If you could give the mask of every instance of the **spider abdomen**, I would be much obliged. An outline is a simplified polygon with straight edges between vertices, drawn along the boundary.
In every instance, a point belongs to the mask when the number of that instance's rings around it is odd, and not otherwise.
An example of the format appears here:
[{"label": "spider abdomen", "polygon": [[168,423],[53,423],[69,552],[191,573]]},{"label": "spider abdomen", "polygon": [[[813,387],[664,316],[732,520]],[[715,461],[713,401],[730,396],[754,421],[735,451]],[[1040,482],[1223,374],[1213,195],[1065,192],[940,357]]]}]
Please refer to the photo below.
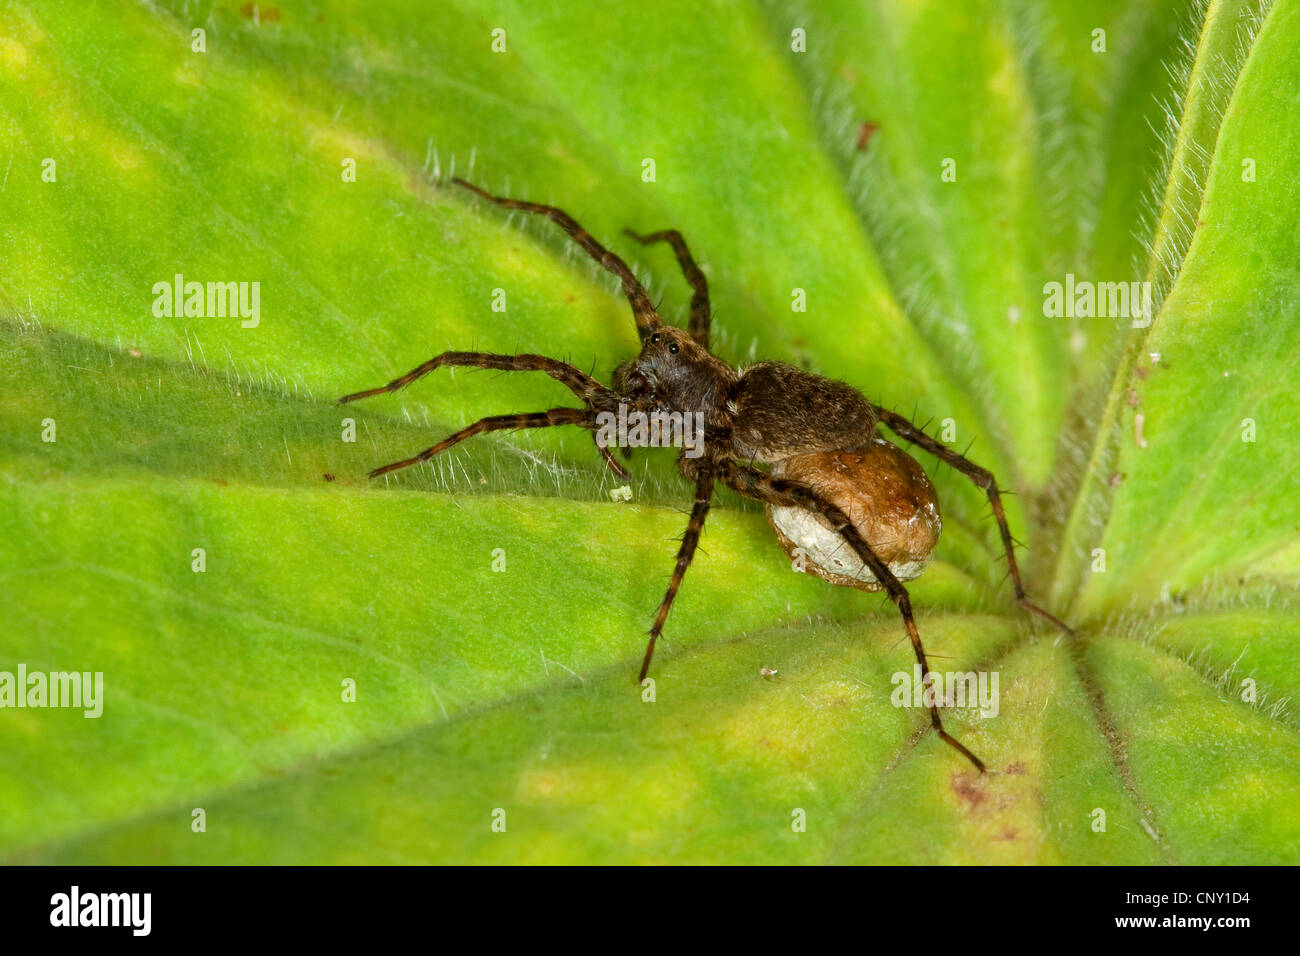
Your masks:
[{"label": "spider abdomen", "polygon": [[[943,526],[936,492],[921,466],[901,448],[877,436],[863,452],[822,452],[785,458],[772,465],[771,475],[800,483],[844,512],[871,549],[900,581],[914,580],[928,567]],[[831,582],[873,591],[882,589],[874,574],[823,517],[800,507],[768,506],[767,515],[785,552],[805,570]]]},{"label": "spider abdomen", "polygon": [[771,464],[792,457],[836,450],[862,452],[870,449],[877,425],[875,412],[859,391],[849,385],[813,374],[786,363],[763,361],[746,368],[734,386],[727,411],[731,413],[733,447],[738,458]]}]

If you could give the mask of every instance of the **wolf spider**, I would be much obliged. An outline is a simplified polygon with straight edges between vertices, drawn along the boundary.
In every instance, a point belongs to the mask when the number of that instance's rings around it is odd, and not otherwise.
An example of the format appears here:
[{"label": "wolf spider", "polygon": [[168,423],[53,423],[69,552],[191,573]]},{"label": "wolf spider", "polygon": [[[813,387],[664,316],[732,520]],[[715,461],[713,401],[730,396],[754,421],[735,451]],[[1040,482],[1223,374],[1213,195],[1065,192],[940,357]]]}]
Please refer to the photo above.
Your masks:
[{"label": "wolf spider", "polygon": [[[934,490],[916,460],[877,434],[878,424],[958,470],[986,493],[999,530],[1018,604],[1070,633],[1070,628],[1026,597],[998,487],[991,473],[932,438],[906,418],[868,401],[856,389],[780,362],[760,361],[738,372],[709,351],[711,306],[706,279],[677,230],[628,235],[642,244],[668,243],[693,291],[687,330],[664,324],[647,293],[623,259],[600,244],[568,214],[555,207],[494,196],[460,178],[451,181],[500,207],[542,215],[556,223],[593,259],[618,278],[632,310],[641,344],[640,355],[615,369],[612,389],[570,364],[537,354],[511,355],[448,351],[383,386],[343,396],[340,404],[399,389],[444,365],[545,373],[568,387],[584,406],[482,418],[414,456],[373,470],[371,478],[422,462],[475,435],[490,431],[575,425],[597,432],[597,415],[620,408],[704,414],[704,453],[695,460],[679,454],[678,471],[695,486],[694,503],[667,590],[655,616],[638,680],[643,681],[683,577],[694,556],[717,483],[764,503],[778,539],[789,555],[812,560],[808,570],[835,583],[886,591],[899,610],[928,691],[933,678],[903,582],[919,576],[929,562],[941,525]],[[930,695],[930,721],[935,733],[984,773],[984,763],[944,729],[935,699]],[[607,465],[622,478],[628,474],[598,439],[597,446]],[[853,554],[835,553],[846,542]]]}]

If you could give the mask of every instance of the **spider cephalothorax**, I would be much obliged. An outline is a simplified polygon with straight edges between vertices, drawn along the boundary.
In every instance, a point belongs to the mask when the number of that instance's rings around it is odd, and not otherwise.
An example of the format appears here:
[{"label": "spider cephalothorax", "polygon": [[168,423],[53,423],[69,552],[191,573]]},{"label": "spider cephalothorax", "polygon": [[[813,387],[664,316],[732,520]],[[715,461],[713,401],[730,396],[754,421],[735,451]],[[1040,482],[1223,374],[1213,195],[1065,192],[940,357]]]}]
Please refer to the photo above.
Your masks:
[{"label": "spider cephalothorax", "polygon": [[[500,206],[544,215],[556,222],[601,266],[618,277],[632,309],[642,347],[637,357],[618,365],[609,388],[574,366],[540,355],[445,352],[382,387],[344,396],[342,403],[398,389],[442,365],[544,372],[567,386],[584,405],[481,419],[411,458],[373,470],[372,477],[424,461],[475,434],[496,430],[575,425],[591,430],[606,464],[619,475],[627,474],[600,439],[603,419],[620,412],[697,415],[704,421],[703,453],[678,455],[679,472],[695,485],[694,505],[670,582],[653,623],[638,680],[644,680],[676,593],[695,552],[717,482],[764,503],[780,544],[804,569],[834,583],[887,592],[899,610],[927,688],[933,679],[903,582],[917,577],[929,563],[941,529],[938,501],[928,477],[913,458],[878,434],[880,424],[965,474],[989,496],[1019,604],[1068,631],[1068,627],[1026,598],[994,476],[933,439],[907,419],[866,400],[855,388],[780,362],[762,361],[737,371],[709,351],[710,305],[707,282],[678,231],[668,230],[647,235],[628,234],[642,243],[668,242],[693,290],[688,329],[663,324],[647,293],[623,260],[594,240],[576,221],[558,208],[494,196],[460,179],[455,183]],[[944,730],[936,702],[928,705],[935,733],[984,771],[984,763]]]}]

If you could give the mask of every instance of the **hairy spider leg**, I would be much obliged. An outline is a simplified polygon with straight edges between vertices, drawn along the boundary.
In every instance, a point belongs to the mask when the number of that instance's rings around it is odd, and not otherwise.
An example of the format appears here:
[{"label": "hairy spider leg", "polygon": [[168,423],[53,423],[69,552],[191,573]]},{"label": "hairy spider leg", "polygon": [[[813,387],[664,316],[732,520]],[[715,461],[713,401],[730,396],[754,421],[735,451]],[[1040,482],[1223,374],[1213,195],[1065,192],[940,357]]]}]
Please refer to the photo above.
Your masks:
[{"label": "hairy spider leg", "polygon": [[693,290],[688,330],[693,339],[704,348],[709,348],[711,309],[707,279],[693,258],[680,231],[669,229],[645,235],[639,234],[630,229],[624,229],[625,233],[644,245],[665,241],[672,247],[683,274]]},{"label": "hairy spider leg", "polygon": [[990,472],[927,435],[923,430],[906,418],[880,406],[873,405],[877,417],[898,436],[922,448],[959,471],[986,492],[999,529],[1018,603],[1022,609],[1037,614],[1073,637],[1074,630],[1050,613],[1029,600],[1025,591],[1014,552],[1014,546],[995,478]]},{"label": "hairy spider leg", "polygon": [[712,469],[702,466],[697,473],[694,503],[688,524],[680,546],[670,583],[654,619],[641,669],[638,678],[638,683],[645,680],[653,657],[656,645],[685,574],[692,561],[709,511],[714,489],[715,478]]},{"label": "hairy spider leg", "polygon": [[[842,510],[799,483],[772,477],[756,469],[730,461],[722,462],[719,476],[724,484],[743,495],[774,505],[800,507],[819,514],[847,541],[884,587],[901,614],[927,689],[932,687],[931,671],[913,615],[908,592],[862,537]],[[971,751],[944,730],[936,703],[929,706],[932,727],[938,736],[966,757],[982,774],[986,767]]]},{"label": "hairy spider leg", "polygon": [[630,477],[630,472],[617,461],[607,447],[600,444],[596,431],[593,427],[592,437],[595,445],[598,451],[609,468],[618,478],[625,479]]},{"label": "hairy spider leg", "polygon": [[570,424],[588,426],[592,420],[591,411],[584,409],[560,407],[543,412],[510,414],[483,418],[456,432],[413,457],[376,468],[369,473],[369,477],[373,478],[423,462],[468,438],[485,432],[546,427]]},{"label": "hairy spider leg", "polygon": [[636,278],[624,260],[600,244],[575,220],[568,214],[556,207],[496,196],[458,177],[454,177],[451,181],[485,199],[505,208],[514,209],[545,216],[557,224],[601,266],[621,280],[623,291],[631,306],[639,337],[643,340],[662,324],[646,290]]},{"label": "hairy spider leg", "polygon": [[441,367],[469,367],[510,371],[541,371],[568,387],[578,398],[590,404],[600,399],[612,399],[615,406],[618,400],[617,394],[586,373],[571,364],[544,356],[530,353],[511,355],[477,352],[448,351],[438,355],[385,385],[347,395],[338,400],[339,405],[385,393],[398,391],[421,377]]},{"label": "hairy spider leg", "polygon": [[[507,371],[542,371],[563,384],[588,406],[587,410],[565,409],[583,414],[582,421],[563,421],[516,425],[496,425],[468,433],[458,433],[441,446],[434,446],[420,456],[377,469],[369,473],[372,478],[422,461],[466,437],[480,432],[508,428],[544,427],[548,424],[580,424],[591,429],[595,440],[595,421],[591,409],[598,406],[608,410],[615,408],[620,399],[617,394],[575,366],[544,356],[534,354],[506,355],[487,353],[449,351],[442,353],[383,386],[350,394],[337,401],[342,404],[384,393],[394,392],[436,369],[444,366],[495,369]],[[628,477],[628,472],[615,460],[610,452],[597,443],[596,447],[611,470],[622,479]],[[503,421],[511,416],[498,416],[482,422]]]}]

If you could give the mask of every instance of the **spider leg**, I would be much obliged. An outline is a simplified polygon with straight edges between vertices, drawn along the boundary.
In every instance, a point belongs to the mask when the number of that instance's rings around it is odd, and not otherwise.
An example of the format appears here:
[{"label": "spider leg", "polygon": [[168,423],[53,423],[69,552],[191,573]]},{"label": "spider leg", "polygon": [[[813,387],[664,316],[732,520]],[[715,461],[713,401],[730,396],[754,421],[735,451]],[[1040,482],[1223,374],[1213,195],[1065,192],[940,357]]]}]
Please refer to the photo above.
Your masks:
[{"label": "spider leg", "polygon": [[471,437],[485,432],[546,427],[570,424],[590,426],[592,420],[590,410],[562,407],[543,412],[510,414],[483,418],[458,431],[413,457],[374,469],[368,475],[373,478],[420,463]]},{"label": "spider leg", "polygon": [[607,447],[600,444],[596,438],[596,434],[593,430],[593,437],[598,451],[609,468],[618,477],[624,479],[630,477],[630,473],[615,459]]},{"label": "spider leg", "polygon": [[681,233],[676,230],[665,230],[645,235],[639,234],[630,229],[624,229],[625,233],[644,245],[665,241],[670,244],[685,277],[693,290],[690,308],[689,331],[693,339],[705,348],[709,347],[711,308],[707,279],[693,258]]},{"label": "spider leg", "polygon": [[648,672],[658,638],[663,628],[681,583],[694,555],[711,503],[714,487],[714,473],[707,467],[701,467],[697,473],[694,503],[689,521],[679,549],[674,570],[666,593],[659,607],[653,623],[641,669],[638,678],[638,682],[644,681]]},{"label": "spider leg", "polygon": [[470,367],[511,371],[541,371],[565,385],[580,399],[589,404],[598,399],[613,399],[616,406],[618,396],[591,376],[570,364],[544,356],[533,354],[505,355],[489,353],[448,351],[438,355],[385,385],[347,395],[338,400],[339,405],[385,393],[397,391],[432,371],[445,366]]},{"label": "spider leg", "polygon": [[[723,464],[720,477],[724,484],[743,495],[774,505],[801,507],[821,515],[829,521],[833,529],[844,538],[872,571],[900,611],[927,689],[932,686],[931,672],[923,645],[914,620],[908,592],[862,537],[842,510],[797,482],[774,478],[754,468],[728,460]],[[930,706],[931,724],[938,736],[966,757],[982,774],[986,767],[972,752],[944,730],[937,706],[933,702]]]},{"label": "spider leg", "polygon": [[485,199],[503,207],[543,215],[555,222],[603,268],[621,279],[623,291],[632,308],[639,336],[643,340],[660,326],[661,322],[648,294],[629,268],[624,260],[601,245],[572,217],[556,207],[496,196],[458,177],[453,177],[451,181]]},{"label": "spider leg", "polygon": [[[347,395],[337,401],[342,404],[384,393],[397,391],[431,371],[444,366],[476,367],[514,371],[542,371],[564,384],[589,407],[583,422],[572,422],[593,429],[593,439],[596,425],[590,412],[597,407],[609,411],[617,407],[620,397],[588,374],[567,363],[536,354],[524,354],[511,356],[486,353],[448,351],[439,355],[383,386]],[[610,469],[620,478],[627,478],[629,474],[607,449],[597,444],[597,448]],[[424,460],[416,458],[371,472],[371,477]],[[503,427],[544,427],[539,425],[497,426],[480,430],[492,430]],[[429,456],[439,452],[430,449]],[[564,424],[568,421],[548,424]],[[470,435],[462,435],[458,441]]]},{"label": "spider leg", "polygon": [[880,406],[872,405],[879,419],[900,437],[922,448],[965,475],[978,487],[985,490],[998,526],[1017,600],[1022,609],[1040,616],[1070,635],[1074,635],[1073,629],[1044,609],[1029,600],[1025,591],[1014,552],[1014,541],[1011,535],[995,478],[990,472],[932,438],[906,418]]}]

